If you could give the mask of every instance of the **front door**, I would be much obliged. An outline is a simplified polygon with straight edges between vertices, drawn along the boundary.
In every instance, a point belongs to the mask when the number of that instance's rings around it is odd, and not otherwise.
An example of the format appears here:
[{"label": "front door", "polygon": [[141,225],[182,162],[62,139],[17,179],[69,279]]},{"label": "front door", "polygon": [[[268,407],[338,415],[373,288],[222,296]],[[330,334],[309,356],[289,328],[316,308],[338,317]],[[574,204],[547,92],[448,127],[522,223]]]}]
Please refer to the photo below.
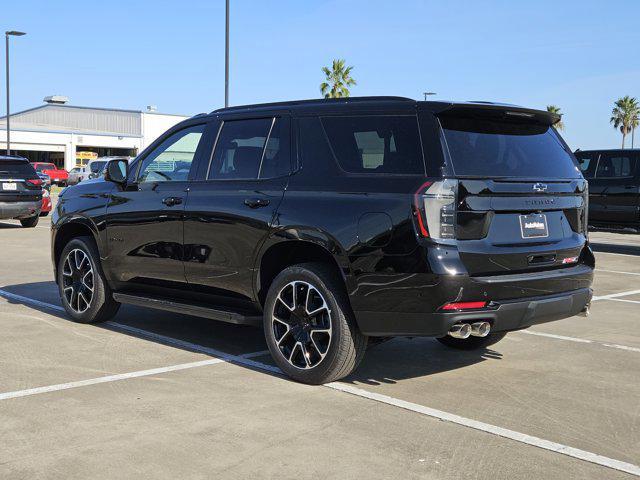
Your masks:
[{"label": "front door", "polygon": [[136,163],[126,188],[115,190],[108,204],[106,214],[106,235],[108,247],[109,262],[104,262],[109,269],[108,273],[114,281],[157,285],[162,286],[162,282],[185,282],[183,255],[183,215],[188,196],[190,176],[194,159],[202,154],[206,124],[197,124],[169,133]]},{"label": "front door", "polygon": [[254,262],[257,250],[272,229],[272,224],[291,171],[290,119],[286,117],[270,117],[266,118],[226,120],[221,123],[214,152],[210,162],[202,170],[200,180],[192,183],[185,213],[185,268],[188,282],[211,294],[241,300],[250,300],[253,294]]}]

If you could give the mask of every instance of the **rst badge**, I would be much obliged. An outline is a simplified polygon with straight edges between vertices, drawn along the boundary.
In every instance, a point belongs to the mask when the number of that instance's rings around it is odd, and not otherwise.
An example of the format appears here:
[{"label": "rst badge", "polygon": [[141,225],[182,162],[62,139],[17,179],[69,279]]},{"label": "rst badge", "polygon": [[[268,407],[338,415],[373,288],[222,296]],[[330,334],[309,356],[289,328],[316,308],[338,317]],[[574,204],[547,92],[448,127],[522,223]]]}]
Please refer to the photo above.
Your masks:
[{"label": "rst badge", "polygon": [[520,223],[522,238],[543,238],[549,236],[546,214],[530,214],[528,215],[520,215],[519,219]]}]

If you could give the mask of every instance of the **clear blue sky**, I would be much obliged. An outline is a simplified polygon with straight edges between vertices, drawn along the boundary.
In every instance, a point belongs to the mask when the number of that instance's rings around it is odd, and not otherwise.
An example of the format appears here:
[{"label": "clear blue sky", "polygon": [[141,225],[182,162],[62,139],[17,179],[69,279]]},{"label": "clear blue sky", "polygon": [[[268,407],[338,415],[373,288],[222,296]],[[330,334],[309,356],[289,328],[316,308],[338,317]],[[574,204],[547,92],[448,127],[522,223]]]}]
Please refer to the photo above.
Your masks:
[{"label": "clear blue sky", "polygon": [[[437,99],[502,101],[540,108],[552,103],[562,107],[567,127],[564,135],[572,148],[618,147],[622,136],[608,124],[613,101],[624,95],[640,96],[640,0],[598,1],[479,1],[271,0],[267,1],[231,0],[231,104],[320,97],[321,68],[335,58],[346,58],[358,83],[351,95],[400,95],[420,99],[424,90],[437,92]],[[224,1],[111,0],[102,2],[65,0],[52,1],[4,0],[0,28],[23,30],[29,35],[12,40],[12,111],[38,106],[45,95],[66,94],[75,105],[144,109],[147,104],[156,104],[162,112],[192,114],[221,107],[224,99]]]}]

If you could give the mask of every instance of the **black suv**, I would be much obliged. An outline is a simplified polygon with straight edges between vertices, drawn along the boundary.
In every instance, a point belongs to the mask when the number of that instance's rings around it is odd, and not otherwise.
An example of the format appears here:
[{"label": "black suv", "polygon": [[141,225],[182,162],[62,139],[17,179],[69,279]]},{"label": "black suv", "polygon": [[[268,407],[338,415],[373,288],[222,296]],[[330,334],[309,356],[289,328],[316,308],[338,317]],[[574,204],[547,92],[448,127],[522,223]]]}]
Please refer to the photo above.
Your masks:
[{"label": "black suv", "polygon": [[19,219],[23,227],[33,227],[37,225],[42,204],[43,181],[26,158],[11,156],[0,156],[0,220],[7,219]]},{"label": "black suv", "polygon": [[574,152],[584,176],[589,182],[589,224],[596,227],[607,227],[640,229],[640,149],[616,149],[614,150],[581,150]]},{"label": "black suv", "polygon": [[94,322],[110,319],[122,303],[193,314],[233,323],[262,325],[270,352],[280,368],[294,379],[309,383],[330,382],[353,372],[363,356],[370,337],[433,336],[449,347],[464,349],[487,347],[503,338],[506,332],[588,311],[595,260],[587,240],[586,217],[587,186],[568,147],[551,125],[559,118],[546,112],[507,105],[479,103],[419,102],[397,96],[290,102],[228,108],[196,116],[175,126],[146,149],[130,166],[123,159],[109,162],[104,180],[94,180],[63,190],[52,220],[52,253],[62,304],[75,321]]}]

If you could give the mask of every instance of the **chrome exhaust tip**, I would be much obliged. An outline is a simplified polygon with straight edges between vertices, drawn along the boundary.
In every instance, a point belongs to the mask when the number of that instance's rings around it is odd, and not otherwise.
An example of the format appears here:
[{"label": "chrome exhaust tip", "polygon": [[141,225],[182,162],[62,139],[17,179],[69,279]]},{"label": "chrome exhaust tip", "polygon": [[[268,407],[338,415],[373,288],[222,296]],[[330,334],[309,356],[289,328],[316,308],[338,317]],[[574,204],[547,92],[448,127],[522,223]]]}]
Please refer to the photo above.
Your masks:
[{"label": "chrome exhaust tip", "polygon": [[466,323],[459,323],[461,324],[456,324],[452,326],[448,332],[448,335],[454,338],[461,339],[467,339],[471,334],[472,329],[470,324]]},{"label": "chrome exhaust tip", "polygon": [[489,335],[491,328],[490,322],[476,322],[471,325],[471,335],[478,337],[485,337]]},{"label": "chrome exhaust tip", "polygon": [[586,304],[588,305],[585,305],[581,312],[578,315],[578,316],[587,317],[590,315],[590,304]]}]

